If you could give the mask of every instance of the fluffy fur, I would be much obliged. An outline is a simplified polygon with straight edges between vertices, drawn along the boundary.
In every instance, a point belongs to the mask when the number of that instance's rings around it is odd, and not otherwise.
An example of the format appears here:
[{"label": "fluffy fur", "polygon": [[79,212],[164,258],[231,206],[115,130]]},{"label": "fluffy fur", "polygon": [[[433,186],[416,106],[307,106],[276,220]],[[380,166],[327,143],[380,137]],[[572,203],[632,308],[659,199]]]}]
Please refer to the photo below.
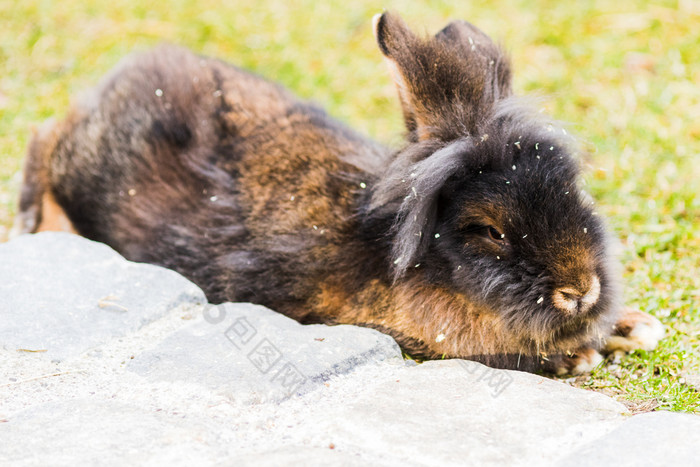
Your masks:
[{"label": "fluffy fur", "polygon": [[60,122],[52,123],[36,135],[30,146],[19,217],[21,231],[37,231],[49,220],[42,206],[51,201],[62,208],[78,234],[109,244],[131,260],[155,263],[179,271],[202,287],[211,301],[252,301],[272,308],[303,322],[350,323],[373,327],[393,335],[408,353],[430,358],[444,356],[470,358],[496,366],[531,370],[561,368],[577,351],[581,356],[601,347],[617,320],[619,305],[618,275],[605,226],[577,185],[578,169],[564,134],[512,95],[507,56],[483,33],[467,22],[453,22],[431,39],[418,37],[396,16],[386,13],[375,20],[375,35],[397,85],[408,132],[405,146],[395,153],[363,137],[278,86],[228,64],[168,45],[127,59]]}]

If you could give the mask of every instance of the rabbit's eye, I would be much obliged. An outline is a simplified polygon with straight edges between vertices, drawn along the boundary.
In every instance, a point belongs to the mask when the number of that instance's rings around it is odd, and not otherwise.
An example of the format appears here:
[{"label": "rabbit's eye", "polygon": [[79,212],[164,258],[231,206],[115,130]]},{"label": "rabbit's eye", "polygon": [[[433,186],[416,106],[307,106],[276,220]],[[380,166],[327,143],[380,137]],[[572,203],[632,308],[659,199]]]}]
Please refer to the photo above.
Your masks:
[{"label": "rabbit's eye", "polygon": [[509,246],[509,242],[505,235],[494,226],[480,223],[474,223],[466,227],[464,231],[467,236],[477,236],[489,241],[500,248],[505,248]]},{"label": "rabbit's eye", "polygon": [[489,226],[487,229],[487,233],[490,239],[494,241],[499,243],[504,242],[505,238],[505,235],[500,232],[495,228],[493,226]]}]

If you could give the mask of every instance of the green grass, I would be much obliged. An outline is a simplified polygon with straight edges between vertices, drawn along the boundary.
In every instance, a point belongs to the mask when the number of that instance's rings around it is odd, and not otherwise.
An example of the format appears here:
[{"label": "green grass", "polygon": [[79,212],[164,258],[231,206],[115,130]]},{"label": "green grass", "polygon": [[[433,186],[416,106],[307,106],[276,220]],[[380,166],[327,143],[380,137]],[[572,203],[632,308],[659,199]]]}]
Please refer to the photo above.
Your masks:
[{"label": "green grass", "polygon": [[126,53],[164,41],[184,44],[199,52],[227,59],[287,85],[300,95],[318,101],[334,115],[368,135],[394,145],[401,139],[402,126],[395,91],[371,35],[371,16],[384,8],[397,11],[420,32],[435,32],[451,18],[468,19],[505,44],[514,59],[516,89],[521,93],[540,94],[547,112],[564,121],[586,142],[586,182],[622,243],[627,304],[663,319],[669,334],[656,351],[630,354],[617,365],[608,364],[588,377],[569,380],[574,384],[608,393],[639,410],[657,408],[700,413],[700,391],[689,383],[700,371],[700,111],[700,4],[691,0],[649,2],[640,0],[560,1],[505,0],[495,1],[414,2],[389,0],[379,3],[362,0],[333,4],[308,0],[260,0],[256,2],[174,1],[146,8],[128,0],[94,1],[0,0],[0,159],[0,239],[4,236],[14,214],[20,169],[31,126],[51,116],[63,116],[72,96],[92,85]]}]

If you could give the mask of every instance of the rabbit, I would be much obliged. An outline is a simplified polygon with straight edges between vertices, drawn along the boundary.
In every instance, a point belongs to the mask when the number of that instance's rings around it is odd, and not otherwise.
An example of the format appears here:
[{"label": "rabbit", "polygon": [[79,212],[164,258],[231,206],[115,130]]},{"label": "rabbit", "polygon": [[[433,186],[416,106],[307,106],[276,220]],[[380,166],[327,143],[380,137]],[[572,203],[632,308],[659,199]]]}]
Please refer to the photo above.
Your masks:
[{"label": "rabbit", "polygon": [[246,301],[262,304],[303,323],[352,324],[373,328],[393,336],[406,353],[416,358],[465,358],[500,368],[573,374],[587,372],[602,361],[600,351],[655,346],[664,329],[651,315],[622,309],[619,266],[614,253],[614,241],[589,196],[581,190],[573,140],[512,91],[509,58],[487,35],[468,22],[454,21],[434,36],[423,38],[413,33],[398,15],[387,12],[374,17],[374,35],[397,87],[407,132],[403,148],[394,151],[349,129],[312,103],[301,101],[284,88],[242,69],[169,44],[126,58],[59,121],[49,121],[37,131],[29,145],[16,231],[68,230],[109,245],[130,260],[156,264],[178,271],[201,287],[211,302]]}]

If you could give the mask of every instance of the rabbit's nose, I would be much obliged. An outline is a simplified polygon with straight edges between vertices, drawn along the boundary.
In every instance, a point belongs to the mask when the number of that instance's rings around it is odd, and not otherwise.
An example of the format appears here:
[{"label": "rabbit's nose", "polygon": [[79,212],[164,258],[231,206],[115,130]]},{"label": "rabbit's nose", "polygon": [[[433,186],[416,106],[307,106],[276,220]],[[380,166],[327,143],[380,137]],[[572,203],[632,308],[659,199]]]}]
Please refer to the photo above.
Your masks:
[{"label": "rabbit's nose", "polygon": [[557,288],[554,292],[552,298],[554,306],[560,310],[569,314],[585,313],[596,303],[600,295],[600,282],[598,277],[593,275],[590,280],[586,282],[582,282],[576,286],[568,286]]}]

